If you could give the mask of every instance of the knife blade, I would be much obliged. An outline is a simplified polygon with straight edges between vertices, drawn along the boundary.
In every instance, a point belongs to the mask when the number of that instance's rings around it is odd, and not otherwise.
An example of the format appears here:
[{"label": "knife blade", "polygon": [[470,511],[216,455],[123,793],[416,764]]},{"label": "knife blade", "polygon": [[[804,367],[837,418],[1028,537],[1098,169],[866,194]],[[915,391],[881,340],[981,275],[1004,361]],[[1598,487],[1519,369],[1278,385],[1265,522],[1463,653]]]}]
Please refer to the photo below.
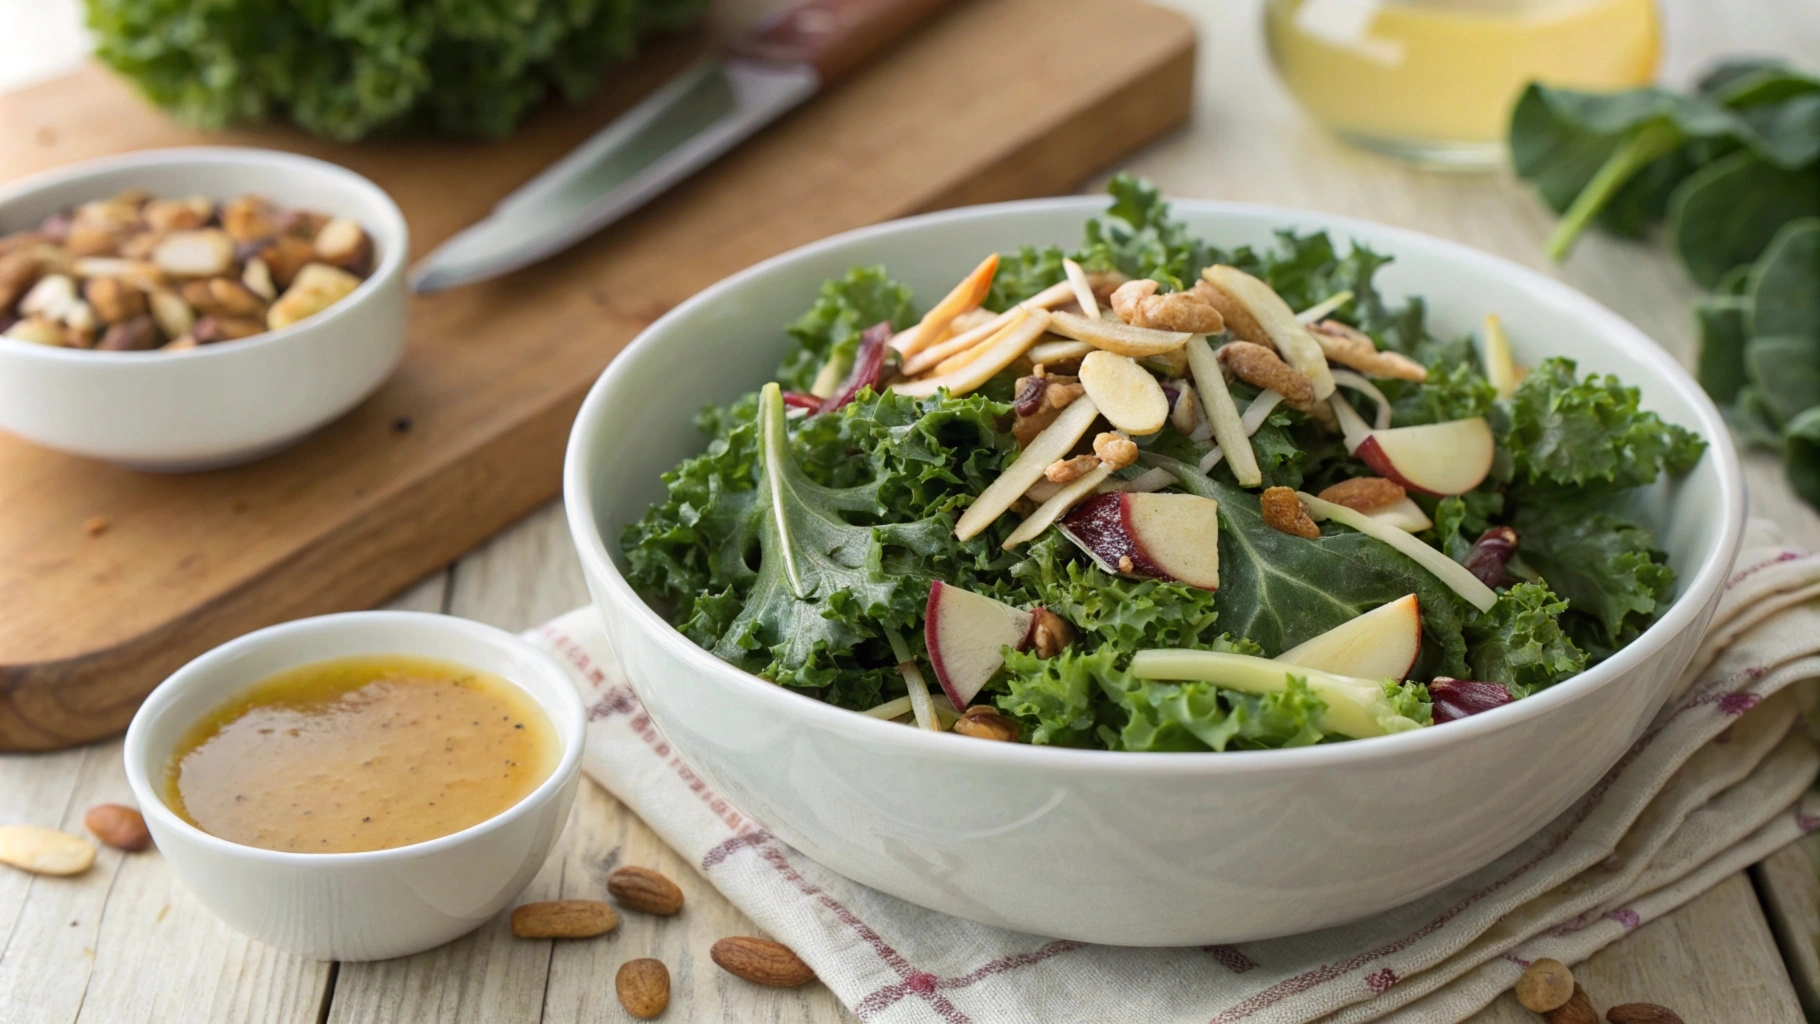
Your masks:
[{"label": "knife blade", "polygon": [[452,236],[413,266],[409,280],[415,293],[428,294],[497,276],[557,254],[629,214],[856,68],[875,51],[953,0],[809,0],[767,19],[719,53],[700,60],[500,202],[486,217]]}]

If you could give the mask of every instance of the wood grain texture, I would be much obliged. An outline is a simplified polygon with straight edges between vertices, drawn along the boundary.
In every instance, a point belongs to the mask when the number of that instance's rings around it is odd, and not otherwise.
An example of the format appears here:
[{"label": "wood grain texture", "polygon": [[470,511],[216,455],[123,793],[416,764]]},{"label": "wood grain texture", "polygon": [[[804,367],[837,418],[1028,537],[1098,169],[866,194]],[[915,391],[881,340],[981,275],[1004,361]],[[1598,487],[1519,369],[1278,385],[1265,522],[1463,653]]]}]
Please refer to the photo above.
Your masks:
[{"label": "wood grain texture", "polygon": [[1785,848],[1753,867],[1752,874],[1758,893],[1799,999],[1810,1020],[1820,1020],[1820,834],[1813,834]]},{"label": "wood grain texture", "polygon": [[[0,749],[44,749],[116,733],[151,686],[190,656],[255,627],[308,614],[373,605],[555,494],[567,429],[583,395],[615,351],[657,316],[708,284],[761,258],[843,229],[962,202],[1052,194],[1183,120],[1190,100],[1194,35],[1181,17],[1128,0],[974,0],[937,19],[869,67],[610,231],[542,267],[412,303],[410,341],[400,373],[360,408],[294,448],[251,466],[179,477],[131,473],[0,438],[0,609]],[[278,130],[206,138],[171,125],[96,68],[0,98],[0,121],[32,144],[0,149],[0,180],[101,153],[201,141],[251,143],[324,155],[370,176],[399,199],[419,252],[486,212],[497,197],[541,168],[690,57],[699,44],[677,39],[659,48],[585,111],[549,111],[504,147],[426,141],[333,147]],[[1059,58],[1067,40],[1093,35],[1107,49],[1089,64]],[[90,538],[80,525],[95,514],[111,522],[107,534]]]}]

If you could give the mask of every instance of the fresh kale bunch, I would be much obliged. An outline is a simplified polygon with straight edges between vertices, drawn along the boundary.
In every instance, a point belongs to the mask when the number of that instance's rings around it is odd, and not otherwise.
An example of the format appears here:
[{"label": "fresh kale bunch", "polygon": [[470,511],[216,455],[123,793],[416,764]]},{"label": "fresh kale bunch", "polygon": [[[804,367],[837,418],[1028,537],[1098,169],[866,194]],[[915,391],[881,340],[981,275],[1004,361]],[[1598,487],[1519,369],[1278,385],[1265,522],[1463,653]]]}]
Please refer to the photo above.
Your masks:
[{"label": "fresh kale bunch", "polygon": [[212,128],[282,116],[320,136],[345,141],[384,131],[417,130],[497,138],[508,135],[527,111],[554,90],[577,102],[596,88],[604,68],[631,55],[640,41],[654,32],[684,27],[703,13],[706,0],[367,0],[351,3],[305,0],[87,0],[88,26],[97,35],[97,57],[132,80],[148,98],[190,123]]},{"label": "fresh kale bunch", "polygon": [[[1073,626],[1074,642],[1051,658],[1006,649],[1005,667],[980,695],[1016,719],[1029,742],[1138,751],[1246,750],[1323,742],[1324,700],[1299,679],[1275,694],[1246,694],[1205,683],[1137,679],[1129,670],[1134,651],[1175,647],[1269,656],[1412,592],[1420,602],[1424,648],[1413,678],[1449,676],[1502,683],[1518,698],[1571,676],[1635,637],[1672,600],[1674,575],[1646,529],[1623,516],[1627,492],[1697,462],[1704,443],[1639,407],[1637,391],[1555,359],[1534,368],[1507,402],[1484,379],[1469,339],[1434,338],[1419,299],[1392,302],[1374,287],[1373,275],[1388,259],[1356,245],[1342,255],[1326,235],[1283,233],[1271,248],[1222,251],[1192,236],[1150,184],[1119,175],[1107,215],[1090,223],[1074,259],[1091,268],[1152,276],[1169,289],[1190,286],[1207,264],[1224,261],[1263,278],[1298,309],[1348,290],[1354,298],[1334,315],[1431,367],[1424,384],[1382,381],[1397,426],[1485,415],[1499,443],[1494,472],[1477,491],[1444,500],[1420,499],[1436,526],[1423,538],[1463,562],[1476,538],[1492,525],[1511,524],[1522,535],[1520,577],[1482,614],[1415,561],[1366,534],[1330,525],[1312,542],[1266,525],[1256,495],[1239,487],[1224,464],[1202,475],[1196,442],[1166,428],[1124,475],[1166,467],[1188,491],[1220,502],[1220,589],[1109,574],[1054,532],[1007,552],[1012,516],[963,543],[953,536],[957,516],[1016,458],[1005,379],[964,398],[862,393],[836,412],[791,418],[781,390],[805,391],[828,366],[849,364],[864,329],[885,320],[901,329],[916,319],[911,293],[880,268],[861,267],[823,285],[808,312],[785,329],[791,343],[772,386],[698,417],[708,449],[664,476],[670,495],[622,534],[629,579],[695,642],[753,673],[851,709],[869,708],[906,693],[892,637],[926,662],[922,616],[935,579],[1024,608],[1044,607]],[[1301,413],[1279,406],[1251,439],[1267,483],[1312,488],[1368,472],[1329,430]],[[1063,250],[1030,248],[1002,260],[986,304],[1002,309],[1062,279]],[[1423,684],[1386,682],[1387,708],[1410,721],[1430,721]],[[1234,397],[1247,402],[1256,390],[1235,382]]]},{"label": "fresh kale bunch", "polygon": [[1729,406],[1743,436],[1754,443],[1782,446],[1791,483],[1803,498],[1820,508],[1820,77],[1784,66],[1749,62],[1724,65],[1710,73],[1690,96],[1652,88],[1612,94],[1583,93],[1531,85],[1514,110],[1509,141],[1515,168],[1562,217],[1549,248],[1558,259],[1590,224],[1626,237],[1637,237],[1657,221],[1694,280],[1715,293],[1695,306],[1700,335],[1699,378],[1714,399]]}]

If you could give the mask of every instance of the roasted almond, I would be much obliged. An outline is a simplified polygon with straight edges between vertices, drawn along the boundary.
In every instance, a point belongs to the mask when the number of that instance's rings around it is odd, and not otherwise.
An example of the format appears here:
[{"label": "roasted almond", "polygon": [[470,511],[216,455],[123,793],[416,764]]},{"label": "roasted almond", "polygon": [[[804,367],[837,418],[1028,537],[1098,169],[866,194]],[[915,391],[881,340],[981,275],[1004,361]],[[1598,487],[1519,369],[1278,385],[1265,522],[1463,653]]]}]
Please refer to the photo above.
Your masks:
[{"label": "roasted almond", "polygon": [[744,980],[763,985],[784,988],[797,987],[815,979],[814,971],[786,946],[771,940],[748,936],[733,936],[720,939],[711,946],[710,955],[714,962],[728,972]]},{"label": "roasted almond", "polygon": [[108,846],[125,851],[141,851],[151,846],[152,838],[141,813],[133,808],[117,804],[102,804],[91,808],[85,815],[84,824],[95,837]]},{"label": "roasted almond", "polygon": [[1340,482],[1321,491],[1317,496],[1324,500],[1363,512],[1367,512],[1401,501],[1406,495],[1405,489],[1393,481],[1379,477],[1355,477]]},{"label": "roasted almond", "polygon": [[608,933],[619,924],[619,916],[612,906],[602,901],[581,899],[569,899],[531,903],[516,907],[511,916],[511,926],[514,936],[536,939],[565,938],[586,938]]},{"label": "roasted almond", "polygon": [[1611,1024],[1684,1024],[1683,1018],[1671,1010],[1658,1004],[1648,1003],[1627,1003],[1614,1006],[1607,1010],[1606,1019]]},{"label": "roasted almond", "polygon": [[1566,1004],[1573,996],[1575,984],[1571,971],[1563,962],[1549,957],[1534,961],[1524,972],[1512,988],[1516,998],[1525,1008],[1537,1013],[1545,1013]]},{"label": "roasted almond", "polygon": [[1556,1008],[1543,1014],[1544,1020],[1551,1024],[1599,1024],[1598,1016],[1584,988],[1576,983],[1571,997],[1567,1002]]},{"label": "roasted almond", "polygon": [[615,978],[616,992],[623,1007],[633,1016],[640,1019],[654,1018],[665,1010],[669,997],[670,981],[668,969],[661,961],[653,958],[639,958],[627,962],[620,967]]},{"label": "roasted almond", "polygon": [[1016,723],[989,705],[975,705],[967,708],[954,723],[951,731],[961,735],[982,739],[1009,742],[1017,741],[1019,731]]},{"label": "roasted almond", "polygon": [[625,908],[651,914],[668,916],[678,913],[684,905],[684,895],[676,883],[657,871],[637,866],[624,866],[616,869],[609,874],[607,884],[609,893]]},{"label": "roasted almond", "polygon": [[32,825],[18,824],[0,827],[0,862],[35,874],[68,876],[83,873],[93,864],[96,853],[95,845],[77,836],[55,829]]},{"label": "roasted almond", "polygon": [[1267,525],[1282,532],[1307,539],[1317,539],[1320,535],[1320,528],[1314,522],[1296,492],[1289,487],[1275,486],[1264,489],[1260,497],[1263,519]]}]

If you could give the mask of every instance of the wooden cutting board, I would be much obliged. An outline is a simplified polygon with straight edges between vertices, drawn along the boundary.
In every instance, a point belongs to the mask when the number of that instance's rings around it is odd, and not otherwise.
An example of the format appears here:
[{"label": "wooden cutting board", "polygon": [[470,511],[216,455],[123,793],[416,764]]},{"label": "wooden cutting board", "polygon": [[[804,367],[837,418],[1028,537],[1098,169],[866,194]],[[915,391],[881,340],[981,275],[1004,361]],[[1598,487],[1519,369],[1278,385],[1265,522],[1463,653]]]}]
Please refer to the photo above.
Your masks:
[{"label": "wooden cutting board", "polygon": [[[647,324],[696,291],[760,259],[845,229],[939,208],[1063,192],[1188,116],[1195,34],[1181,16],[1131,0],[971,0],[939,18],[881,59],[610,231],[549,262],[485,284],[412,301],[407,355],[395,378],[359,408],[292,449],[248,466],[189,475],[152,475],[69,457],[0,435],[0,750],[47,749],[118,733],[151,687],[190,658],[243,632],[296,617],[373,606],[558,493],[566,434],[582,397],[611,357]],[[505,144],[399,140],[341,147],[279,129],[207,135],[175,125],[98,67],[0,98],[0,182],[87,157],[143,148],[207,142],[269,146],[328,158],[370,176],[398,200],[420,256],[678,69],[705,44],[697,38],[660,43],[585,109],[550,109]],[[83,524],[98,515],[108,526],[92,537]]]}]

